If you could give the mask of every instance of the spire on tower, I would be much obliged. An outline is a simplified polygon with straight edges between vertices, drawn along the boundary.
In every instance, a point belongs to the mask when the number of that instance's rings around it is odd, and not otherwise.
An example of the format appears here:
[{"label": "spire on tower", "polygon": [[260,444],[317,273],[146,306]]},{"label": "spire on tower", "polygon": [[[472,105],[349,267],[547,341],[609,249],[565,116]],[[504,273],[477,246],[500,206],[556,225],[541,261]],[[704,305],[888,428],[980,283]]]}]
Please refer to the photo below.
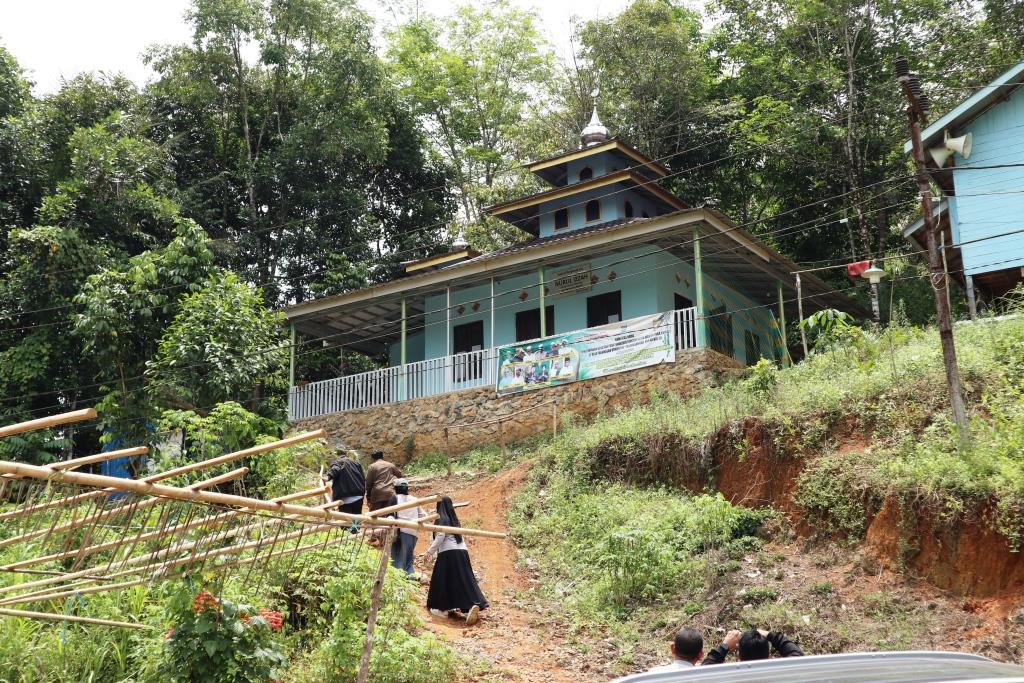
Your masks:
[{"label": "spire on tower", "polygon": [[594,104],[592,116],[589,123],[580,133],[582,147],[588,147],[608,141],[610,137],[608,130],[601,122],[598,115],[597,106],[597,101],[600,90],[596,89],[591,93],[594,100]]}]

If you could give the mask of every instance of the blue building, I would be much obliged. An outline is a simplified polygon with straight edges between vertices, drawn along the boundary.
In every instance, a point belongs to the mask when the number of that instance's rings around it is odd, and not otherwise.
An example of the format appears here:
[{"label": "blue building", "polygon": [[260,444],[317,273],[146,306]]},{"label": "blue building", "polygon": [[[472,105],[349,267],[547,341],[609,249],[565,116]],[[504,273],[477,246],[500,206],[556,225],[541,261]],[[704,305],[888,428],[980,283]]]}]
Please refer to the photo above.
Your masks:
[{"label": "blue building", "polygon": [[[986,302],[1002,295],[1024,280],[1024,118],[1024,62],[1021,62],[979,90],[922,131],[922,142],[931,176],[944,195],[934,208],[949,271],[965,288],[972,315],[976,312],[978,300]],[[917,220],[904,230],[902,234],[920,248],[926,248],[926,237],[922,220]],[[909,140],[903,148],[906,153],[912,152]]]},{"label": "blue building", "polygon": [[[368,355],[386,366],[374,371],[291,387],[289,406],[291,420],[496,384],[499,347],[620,323],[664,312],[677,352],[706,347],[750,365],[763,357],[786,363],[785,324],[798,316],[792,272],[798,267],[710,207],[689,207],[658,185],[671,171],[626,143],[610,137],[595,112],[577,149],[525,165],[528,170],[552,187],[547,191],[490,207],[487,212],[532,234],[532,239],[484,255],[458,244],[451,252],[407,264],[405,276],[389,282],[292,306],[284,311],[295,334]],[[839,308],[859,315],[863,309],[812,276],[803,279],[804,314],[824,308]]]}]

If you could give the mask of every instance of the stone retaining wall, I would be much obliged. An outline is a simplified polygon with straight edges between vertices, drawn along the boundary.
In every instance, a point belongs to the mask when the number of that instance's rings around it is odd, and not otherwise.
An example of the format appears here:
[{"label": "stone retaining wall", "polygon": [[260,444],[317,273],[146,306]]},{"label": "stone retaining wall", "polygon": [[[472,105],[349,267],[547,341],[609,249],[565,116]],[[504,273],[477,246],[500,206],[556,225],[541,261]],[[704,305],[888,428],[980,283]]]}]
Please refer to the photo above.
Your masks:
[{"label": "stone retaining wall", "polygon": [[744,367],[732,358],[708,349],[678,351],[675,364],[665,364],[505,397],[497,397],[493,386],[465,390],[377,407],[329,414],[293,423],[297,430],[323,428],[330,434],[331,446],[352,448],[365,453],[379,448],[391,459],[399,463],[429,453],[450,451],[454,455],[483,444],[515,441],[552,429],[554,410],[561,420],[569,413],[586,420],[619,408],[647,402],[652,390],[660,389],[685,397],[698,393],[702,388],[720,383],[724,377],[738,373]]}]

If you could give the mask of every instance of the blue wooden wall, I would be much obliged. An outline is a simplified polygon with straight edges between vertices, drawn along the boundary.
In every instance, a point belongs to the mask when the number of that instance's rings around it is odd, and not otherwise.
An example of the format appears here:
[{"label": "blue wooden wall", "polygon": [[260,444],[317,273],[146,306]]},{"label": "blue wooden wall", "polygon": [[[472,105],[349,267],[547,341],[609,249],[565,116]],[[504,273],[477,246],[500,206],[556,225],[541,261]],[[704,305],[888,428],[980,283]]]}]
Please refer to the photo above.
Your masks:
[{"label": "blue wooden wall", "polygon": [[[966,274],[976,274],[1024,266],[1024,167],[992,169],[978,167],[1024,163],[1024,86],[1011,93],[1008,101],[998,102],[979,117],[952,134],[958,136],[971,131],[973,138],[973,149],[970,158],[965,160],[957,154],[954,175],[956,197],[951,199],[951,213],[954,223],[954,237],[962,243],[983,238],[992,238],[961,246]],[[1014,231],[1021,231],[1011,235],[992,237]]]}]

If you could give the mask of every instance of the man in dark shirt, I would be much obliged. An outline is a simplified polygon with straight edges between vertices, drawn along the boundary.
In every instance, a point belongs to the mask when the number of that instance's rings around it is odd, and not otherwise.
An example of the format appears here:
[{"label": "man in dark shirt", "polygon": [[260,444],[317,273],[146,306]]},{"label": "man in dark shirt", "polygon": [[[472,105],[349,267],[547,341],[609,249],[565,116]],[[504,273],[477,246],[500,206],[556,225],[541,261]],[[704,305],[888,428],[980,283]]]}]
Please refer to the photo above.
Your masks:
[{"label": "man in dark shirt", "polygon": [[747,661],[765,659],[770,657],[770,645],[781,657],[804,656],[802,650],[782,633],[755,629],[751,629],[745,632],[734,630],[730,631],[720,645],[709,651],[701,665],[719,664],[724,662],[730,651],[736,650],[739,661]]},{"label": "man in dark shirt", "polygon": [[404,476],[401,470],[392,463],[384,459],[384,454],[380,451],[374,451],[371,455],[372,462],[367,472],[365,483],[365,493],[370,511],[374,511],[387,506],[391,497],[395,495],[394,483],[396,479]]},{"label": "man in dark shirt", "polygon": [[343,501],[338,509],[342,512],[352,514],[362,514],[362,504],[365,488],[365,479],[362,466],[356,459],[345,453],[341,453],[339,459],[332,464],[325,476],[325,480],[331,482],[332,492],[332,501]]}]

